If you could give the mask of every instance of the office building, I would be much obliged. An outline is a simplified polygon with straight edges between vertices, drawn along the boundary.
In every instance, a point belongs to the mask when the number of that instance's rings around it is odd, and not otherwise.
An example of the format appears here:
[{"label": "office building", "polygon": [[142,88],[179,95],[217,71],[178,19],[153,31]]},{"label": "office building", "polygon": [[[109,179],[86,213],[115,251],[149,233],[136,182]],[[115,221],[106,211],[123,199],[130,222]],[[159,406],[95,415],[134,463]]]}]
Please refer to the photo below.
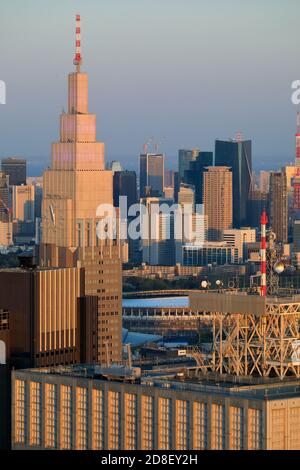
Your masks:
[{"label": "office building", "polygon": [[223,231],[232,227],[233,214],[232,211],[232,173],[229,167],[222,167],[208,167],[204,173],[204,196],[203,200],[204,206],[204,212],[208,220],[208,240],[213,241],[221,241],[222,239]]},{"label": "office building", "polygon": [[164,154],[140,154],[140,197],[159,197],[163,196],[164,186],[164,161],[165,157]]},{"label": "office building", "polygon": [[183,252],[182,257],[182,264],[185,266],[205,266],[212,265],[210,266],[225,265],[234,264],[238,258],[238,248],[230,246],[224,242],[219,242],[207,241],[200,245],[192,244],[185,244],[182,248]]},{"label": "office building", "polygon": [[179,204],[184,207],[186,205],[190,207],[192,212],[194,211],[195,203],[195,191],[193,186],[182,183],[181,182],[178,194],[178,204]]},{"label": "office building", "polygon": [[175,174],[174,170],[169,169],[165,169],[164,176],[164,183],[165,187],[173,187],[174,189],[174,174]]},{"label": "office building", "polygon": [[97,331],[98,340],[97,349],[99,363],[106,361],[108,354],[112,362],[120,361],[122,348],[121,319],[121,304],[122,298],[120,245],[114,234],[109,232],[105,238],[105,226],[112,221],[112,215],[107,213],[107,205],[113,207],[113,176],[111,171],[104,169],[104,143],[96,141],[96,116],[88,112],[88,75],[81,72],[81,54],[75,56],[76,71],[68,75],[68,111],[61,114],[60,121],[60,140],[52,144],[52,157],[51,168],[44,172],[42,214],[42,242],[40,246],[40,262],[42,266],[71,267],[79,265],[85,268],[85,287],[87,295],[98,296]]},{"label": "office building", "polygon": [[250,191],[252,189],[251,185],[252,169],[252,159],[251,140],[243,141],[238,139],[236,140],[224,141],[216,140],[215,145],[215,166],[226,166],[231,168],[232,172],[233,211],[233,227],[236,228],[247,225],[247,208]]},{"label": "office building", "polygon": [[269,194],[270,208],[270,219],[269,223],[271,228],[276,235],[276,239],[278,242],[287,243],[288,239],[288,201],[287,182],[286,177],[284,172],[270,172],[270,190]]},{"label": "office building", "polygon": [[185,171],[190,169],[190,161],[195,161],[198,157],[200,152],[199,149],[194,149],[188,150],[181,149],[178,153],[178,167],[180,180],[183,181],[185,176]]},{"label": "office building", "polygon": [[84,361],[95,362],[97,358],[97,347],[95,334],[97,307],[96,298],[85,296],[84,270],[80,268],[38,268],[31,264],[16,268],[4,268],[0,270],[0,309],[1,315],[0,340],[4,342],[6,347],[6,362],[12,367],[40,367],[76,363]]},{"label": "office building", "polygon": [[3,222],[8,222],[10,217],[9,216],[9,192],[8,179],[7,175],[3,172],[0,172],[0,221]]},{"label": "office building", "polygon": [[35,185],[20,185],[11,187],[12,197],[12,207],[13,229],[13,238],[15,243],[29,243],[34,239],[35,235]]},{"label": "office building", "polygon": [[[12,408],[13,412],[12,429],[12,449],[136,450],[276,450],[300,450],[300,436],[298,430],[300,423],[300,398],[297,384],[292,380],[284,382],[276,381],[271,386],[265,380],[245,382],[228,377],[222,379],[205,377],[180,379],[174,374],[163,380],[158,376],[140,378],[140,383],[135,379],[138,374],[138,370],[105,369],[83,365],[65,368],[17,370],[12,372]],[[126,382],[126,374],[134,379],[132,384]],[[104,380],[110,374],[110,381]]]},{"label": "office building", "polygon": [[14,157],[6,158],[1,160],[1,169],[9,178],[9,186],[22,185],[26,185],[26,167],[27,163],[25,159],[16,158]]},{"label": "office building", "polygon": [[[174,228],[174,214],[171,208],[173,201],[160,198],[145,198],[140,200],[147,210],[146,215],[141,218],[141,226],[142,262],[152,265],[175,265],[175,251]],[[162,211],[162,205],[171,210],[169,211]]]},{"label": "office building", "polygon": [[261,170],[259,174],[259,190],[265,193],[268,193],[269,191],[269,185],[270,173],[269,171]]},{"label": "office building", "polygon": [[184,183],[194,186],[195,190],[195,204],[203,204],[203,176],[206,167],[213,165],[213,152],[203,152],[201,151],[196,159],[190,162],[188,170],[185,170],[184,177]]},{"label": "office building", "polygon": [[[136,204],[138,200],[137,195],[137,186],[136,171],[129,171],[115,171],[113,177],[113,195],[114,207],[119,207],[119,196],[127,196],[127,206],[129,209],[131,205]],[[125,216],[125,213],[120,216]]]},{"label": "office building", "polygon": [[12,186],[12,215],[14,220],[22,222],[34,222],[35,216],[35,186],[31,185],[21,185],[19,186]]},{"label": "office building", "polygon": [[256,230],[251,228],[242,228],[240,229],[227,229],[223,231],[223,241],[229,246],[237,248],[238,258],[235,263],[241,263],[246,261],[247,251],[247,244],[256,242]]},{"label": "office building", "polygon": [[247,213],[248,213],[247,221],[250,226],[260,230],[261,223],[260,221],[263,210],[265,210],[268,215],[269,213],[269,192],[264,192],[258,189],[252,189],[249,196]]}]

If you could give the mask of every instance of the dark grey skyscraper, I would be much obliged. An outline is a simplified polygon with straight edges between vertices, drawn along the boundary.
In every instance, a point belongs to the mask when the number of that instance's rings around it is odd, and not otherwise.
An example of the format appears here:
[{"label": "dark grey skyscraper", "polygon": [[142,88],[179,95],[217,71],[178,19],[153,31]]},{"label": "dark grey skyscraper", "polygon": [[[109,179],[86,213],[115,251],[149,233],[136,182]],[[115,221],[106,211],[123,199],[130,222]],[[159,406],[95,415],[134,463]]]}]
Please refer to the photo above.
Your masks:
[{"label": "dark grey skyscraper", "polygon": [[127,202],[128,208],[133,204],[137,203],[137,184],[136,175],[135,171],[115,171],[113,178],[113,192],[114,206],[119,208],[119,196],[127,196]]},{"label": "dark grey skyscraper", "polygon": [[236,228],[247,225],[247,212],[248,200],[250,195],[252,172],[252,150],[251,141],[234,140],[224,141],[216,140],[215,145],[215,166],[227,166],[232,169],[233,179],[233,226]]},{"label": "dark grey skyscraper", "polygon": [[26,160],[24,159],[15,158],[11,157],[11,158],[2,159],[1,164],[1,168],[4,173],[9,176],[9,184],[12,185],[22,185],[22,184],[26,185]]},{"label": "dark grey skyscraper", "polygon": [[164,185],[164,154],[140,154],[140,196],[143,197],[149,196],[158,197],[163,195]]},{"label": "dark grey skyscraper", "polygon": [[189,170],[185,170],[184,175],[184,182],[191,185],[195,186],[195,204],[203,204],[203,176],[206,167],[209,167],[213,165],[213,152],[200,152],[197,159],[189,162]]}]

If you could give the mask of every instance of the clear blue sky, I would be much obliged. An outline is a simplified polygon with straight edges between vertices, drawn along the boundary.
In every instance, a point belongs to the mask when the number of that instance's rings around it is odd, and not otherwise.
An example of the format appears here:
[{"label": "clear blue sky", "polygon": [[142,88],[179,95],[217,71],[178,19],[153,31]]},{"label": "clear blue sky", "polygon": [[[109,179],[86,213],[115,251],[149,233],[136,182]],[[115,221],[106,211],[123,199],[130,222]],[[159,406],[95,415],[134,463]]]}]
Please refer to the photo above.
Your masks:
[{"label": "clear blue sky", "polygon": [[7,105],[0,105],[0,156],[17,155],[24,156],[32,161],[49,162],[51,142],[58,139],[59,113],[66,104],[67,92],[67,75],[73,68],[75,13],[80,13],[82,18],[83,68],[90,76],[90,111],[97,114],[98,139],[106,142],[106,160],[119,159],[128,167],[134,166],[143,144],[152,135],[158,140],[165,139],[161,149],[167,153],[169,166],[174,165],[179,148],[198,147],[203,150],[213,150],[215,138],[229,138],[240,130],[245,137],[253,140],[254,166],[278,167],[294,158],[294,140],[296,107],[291,102],[291,82],[300,78],[300,0],[50,0],[2,0],[0,15],[0,79],[5,80],[7,87]]}]

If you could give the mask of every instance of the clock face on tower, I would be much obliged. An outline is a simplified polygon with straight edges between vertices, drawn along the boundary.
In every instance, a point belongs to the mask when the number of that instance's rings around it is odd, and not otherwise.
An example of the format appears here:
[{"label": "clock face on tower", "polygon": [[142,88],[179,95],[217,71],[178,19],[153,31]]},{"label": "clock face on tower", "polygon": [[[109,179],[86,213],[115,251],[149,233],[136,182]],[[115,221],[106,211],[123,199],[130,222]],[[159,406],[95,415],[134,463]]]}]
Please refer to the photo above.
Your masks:
[{"label": "clock face on tower", "polygon": [[52,204],[50,204],[49,207],[51,218],[53,225],[55,225],[55,214],[54,209]]}]

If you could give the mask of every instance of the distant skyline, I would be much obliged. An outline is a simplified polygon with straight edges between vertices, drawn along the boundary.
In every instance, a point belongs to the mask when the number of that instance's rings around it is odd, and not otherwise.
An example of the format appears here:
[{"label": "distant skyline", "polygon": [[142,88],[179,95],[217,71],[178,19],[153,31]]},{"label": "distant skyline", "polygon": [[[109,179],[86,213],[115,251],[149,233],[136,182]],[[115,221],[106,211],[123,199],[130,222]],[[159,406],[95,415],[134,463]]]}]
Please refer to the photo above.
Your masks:
[{"label": "distant skyline", "polygon": [[275,169],[294,160],[294,139],[297,107],[291,103],[291,82],[300,78],[300,34],[298,24],[300,5],[298,0],[272,0],[244,2],[237,0],[163,0],[113,0],[109,2],[94,0],[52,0],[51,8],[42,2],[14,0],[1,5],[0,30],[1,80],[5,81],[7,89],[7,103],[0,106],[0,157],[19,156],[29,159],[29,174],[40,174],[43,167],[50,164],[51,143],[59,138],[59,115],[67,102],[67,74],[74,69],[73,60],[75,36],[75,14],[80,12],[82,21],[82,36],[83,70],[89,74],[90,92],[89,110],[97,115],[97,138],[106,143],[106,160],[120,160],[123,166],[130,169],[138,167],[138,156],[145,142],[152,136],[157,142],[164,141],[159,149],[167,155],[166,167],[176,167],[178,149],[197,147],[206,151],[213,151],[215,138],[227,140],[241,130],[244,138],[253,140],[253,168]]}]

